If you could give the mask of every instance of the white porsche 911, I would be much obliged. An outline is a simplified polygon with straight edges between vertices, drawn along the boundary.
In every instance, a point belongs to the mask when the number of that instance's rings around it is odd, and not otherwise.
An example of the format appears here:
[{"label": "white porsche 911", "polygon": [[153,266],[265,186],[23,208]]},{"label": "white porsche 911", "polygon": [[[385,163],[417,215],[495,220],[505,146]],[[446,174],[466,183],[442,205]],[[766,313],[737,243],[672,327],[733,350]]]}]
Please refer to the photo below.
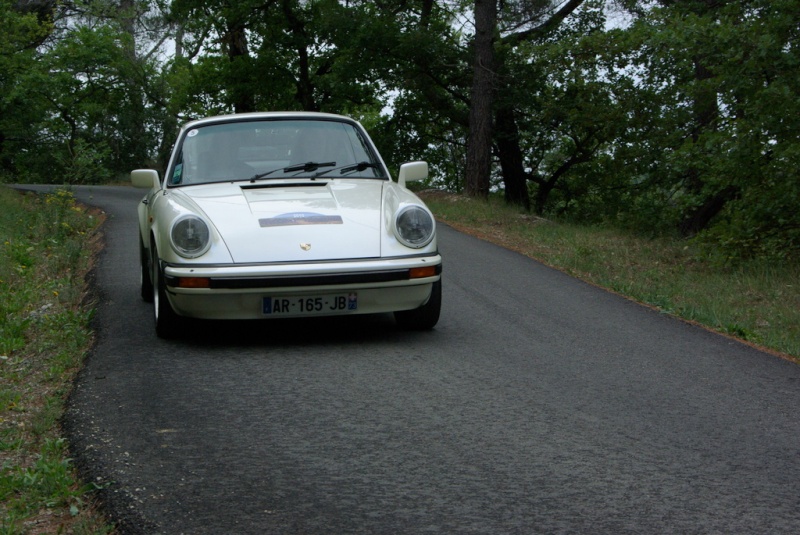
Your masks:
[{"label": "white porsche 911", "polygon": [[131,172],[133,186],[150,189],[139,206],[141,277],[142,298],[153,304],[157,334],[170,337],[183,318],[224,319],[248,319],[393,312],[398,324],[404,328],[431,329],[440,316],[442,259],[437,250],[435,219],[422,201],[405,187],[407,182],[427,178],[429,168],[424,161],[402,164],[395,182],[361,124],[344,116],[316,113],[276,112],[219,116],[187,123],[180,131],[164,177],[154,170],[141,169]]}]

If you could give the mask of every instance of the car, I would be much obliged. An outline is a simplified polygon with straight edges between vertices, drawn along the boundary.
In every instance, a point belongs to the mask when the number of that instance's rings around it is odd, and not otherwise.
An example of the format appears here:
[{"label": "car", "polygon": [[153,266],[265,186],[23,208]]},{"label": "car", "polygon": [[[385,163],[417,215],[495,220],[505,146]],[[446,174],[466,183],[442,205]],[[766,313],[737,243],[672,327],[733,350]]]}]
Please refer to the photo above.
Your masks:
[{"label": "car", "polygon": [[442,258],[438,251],[435,216],[406,184],[428,178],[428,163],[417,160],[400,165],[395,180],[359,121],[340,115],[310,112],[261,112],[210,117],[186,123],[180,130],[163,177],[154,169],[132,170],[131,184],[148,190],[138,207],[141,297],[152,304],[157,335],[170,338],[192,319],[234,320],[391,313],[401,329],[432,330],[440,317]]}]

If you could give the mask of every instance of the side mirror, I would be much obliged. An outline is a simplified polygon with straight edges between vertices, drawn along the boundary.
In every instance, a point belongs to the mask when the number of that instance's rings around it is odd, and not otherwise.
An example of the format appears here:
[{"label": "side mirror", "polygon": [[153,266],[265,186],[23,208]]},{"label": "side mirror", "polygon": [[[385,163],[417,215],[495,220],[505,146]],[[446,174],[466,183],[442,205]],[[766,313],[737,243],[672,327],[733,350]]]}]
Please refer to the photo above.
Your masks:
[{"label": "side mirror", "polygon": [[417,181],[425,179],[428,177],[428,166],[427,162],[421,161],[415,161],[402,164],[399,171],[398,180],[398,185],[405,187],[407,182]]},{"label": "side mirror", "polygon": [[159,190],[161,186],[159,176],[157,171],[150,169],[138,169],[131,172],[131,182],[134,187]]}]

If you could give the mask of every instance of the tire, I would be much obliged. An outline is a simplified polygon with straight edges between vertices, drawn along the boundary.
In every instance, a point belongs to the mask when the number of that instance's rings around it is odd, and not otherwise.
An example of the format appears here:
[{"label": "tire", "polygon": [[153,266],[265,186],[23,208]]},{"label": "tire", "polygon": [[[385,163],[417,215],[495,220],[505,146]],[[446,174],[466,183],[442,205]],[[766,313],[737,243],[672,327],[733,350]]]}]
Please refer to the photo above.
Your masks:
[{"label": "tire", "polygon": [[144,244],[140,241],[140,295],[144,302],[151,303],[154,298],[154,294],[151,273],[152,269],[150,263]]},{"label": "tire", "polygon": [[152,268],[152,284],[153,290],[152,295],[155,329],[158,337],[167,339],[175,337],[180,331],[182,324],[182,318],[175,313],[170,304],[167,295],[165,282],[161,272],[160,263],[154,242],[151,246],[151,251],[153,255]]},{"label": "tire", "polygon": [[439,319],[441,306],[441,280],[433,283],[431,295],[427,303],[416,309],[407,311],[398,311],[394,313],[395,319],[397,323],[401,328],[409,330],[430,330],[437,324]]}]

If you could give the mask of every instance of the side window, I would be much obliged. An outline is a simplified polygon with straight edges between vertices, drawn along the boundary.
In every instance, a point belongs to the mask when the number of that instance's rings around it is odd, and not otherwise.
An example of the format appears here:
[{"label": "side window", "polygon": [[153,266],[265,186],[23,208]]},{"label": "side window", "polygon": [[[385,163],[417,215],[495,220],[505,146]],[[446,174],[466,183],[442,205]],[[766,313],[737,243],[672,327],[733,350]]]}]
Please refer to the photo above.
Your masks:
[{"label": "side window", "polygon": [[197,183],[202,181],[202,179],[207,177],[201,175],[202,167],[200,160],[200,156],[203,152],[204,146],[208,144],[204,139],[206,135],[199,135],[205,130],[201,129],[193,129],[188,132],[183,140],[178,158],[173,169],[172,175],[170,178],[170,184],[178,184]]},{"label": "side window", "polygon": [[173,169],[172,175],[170,178],[170,184],[174,185],[182,183],[183,169],[183,156],[182,152],[179,156],[179,160],[176,163]]}]

